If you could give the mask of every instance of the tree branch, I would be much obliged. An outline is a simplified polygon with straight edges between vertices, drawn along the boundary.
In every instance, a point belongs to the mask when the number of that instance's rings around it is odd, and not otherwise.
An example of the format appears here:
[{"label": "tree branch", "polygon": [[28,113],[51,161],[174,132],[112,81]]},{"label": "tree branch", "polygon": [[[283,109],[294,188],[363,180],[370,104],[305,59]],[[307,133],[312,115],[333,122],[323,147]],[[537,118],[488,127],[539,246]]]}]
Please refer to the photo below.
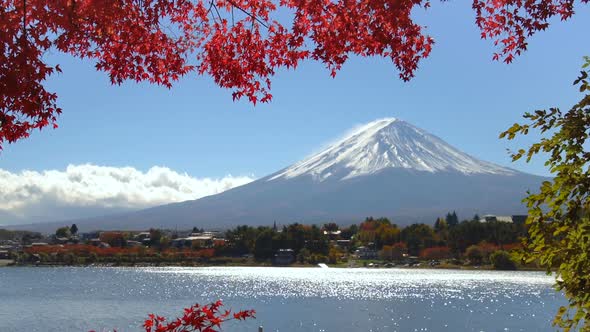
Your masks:
[{"label": "tree branch", "polygon": [[239,6],[232,0],[225,0],[229,3],[234,7],[238,9],[248,16],[250,17],[266,28],[268,29],[268,25],[257,17],[249,12],[245,10]]},{"label": "tree branch", "polygon": [[25,40],[27,39],[27,35],[26,20],[27,7],[26,0],[23,0],[23,17],[22,21],[23,27],[23,35]]}]

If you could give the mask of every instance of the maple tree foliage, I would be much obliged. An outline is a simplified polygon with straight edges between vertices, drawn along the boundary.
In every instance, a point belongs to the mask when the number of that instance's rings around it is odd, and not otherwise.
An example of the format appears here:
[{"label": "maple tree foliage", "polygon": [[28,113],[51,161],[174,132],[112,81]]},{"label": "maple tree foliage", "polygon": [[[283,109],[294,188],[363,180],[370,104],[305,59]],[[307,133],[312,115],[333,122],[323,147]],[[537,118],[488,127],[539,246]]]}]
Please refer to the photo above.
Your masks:
[{"label": "maple tree foliage", "polygon": [[188,332],[192,331],[211,332],[219,331],[216,328],[220,328],[222,323],[231,320],[245,320],[251,318],[255,318],[255,310],[248,310],[240,311],[232,314],[229,310],[221,312],[222,302],[220,300],[214,303],[202,306],[198,304],[192,306],[184,309],[183,316],[169,321],[165,318],[154,314],[149,314],[143,325],[146,332]]},{"label": "maple tree foliage", "polygon": [[[45,89],[44,82],[53,74],[61,71],[59,65],[52,66],[44,60],[45,53],[54,50],[94,61],[98,70],[108,72],[112,84],[120,84],[126,80],[145,81],[169,87],[182,76],[192,73],[211,76],[220,87],[232,89],[234,100],[245,96],[253,103],[271,101],[271,78],[279,68],[295,68],[301,60],[311,59],[323,62],[333,77],[351,55],[389,57],[404,81],[412,78],[421,59],[428,56],[434,42],[412,18],[412,10],[418,7],[427,8],[431,3],[426,0],[100,0],[0,0],[0,146],[28,136],[33,129],[54,125],[61,110],[57,104],[57,95]],[[544,30],[553,16],[566,20],[574,14],[574,0],[473,0],[477,26],[482,30],[482,38],[492,38],[500,50],[493,57],[508,62],[527,48],[526,39],[537,31]],[[277,21],[279,11],[288,13],[286,20]]]},{"label": "maple tree foliage", "polygon": [[[161,316],[153,314],[149,314],[142,327],[148,332],[213,332],[220,331],[222,323],[232,320],[238,320],[238,321],[255,318],[255,310],[245,310],[233,313],[229,310],[221,311],[223,304],[220,299],[216,302],[205,305],[196,304],[188,308],[184,309],[182,317],[169,320]],[[95,332],[94,330],[89,332]]]},{"label": "maple tree foliage", "polygon": [[[476,24],[480,29],[482,39],[492,39],[500,51],[492,55],[495,60],[501,59],[507,63],[512,62],[515,56],[520,54],[527,49],[527,39],[538,31],[542,31],[549,27],[549,20],[555,16],[565,21],[574,15],[574,0],[474,0],[473,7],[476,13]],[[587,4],[590,0],[580,0],[579,3]]]}]

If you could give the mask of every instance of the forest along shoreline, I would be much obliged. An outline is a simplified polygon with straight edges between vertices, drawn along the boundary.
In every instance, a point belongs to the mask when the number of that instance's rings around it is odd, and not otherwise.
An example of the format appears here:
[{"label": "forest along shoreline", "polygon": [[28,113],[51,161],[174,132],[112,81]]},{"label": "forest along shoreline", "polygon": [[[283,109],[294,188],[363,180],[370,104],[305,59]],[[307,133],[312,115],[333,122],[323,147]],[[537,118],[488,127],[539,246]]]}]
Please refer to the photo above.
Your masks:
[{"label": "forest along shoreline", "polygon": [[527,235],[526,216],[477,216],[460,222],[454,211],[441,218],[437,218],[432,226],[421,223],[400,227],[386,218],[367,218],[359,224],[342,227],[334,223],[327,223],[320,226],[295,223],[283,226],[241,226],[225,231],[206,231],[197,227],[186,231],[155,229],[143,231],[106,231],[81,233],[75,224],[58,228],[53,235],[43,235],[36,232],[0,230],[0,266],[120,266],[124,267],[175,266],[191,267],[218,266],[276,266],[313,267],[323,263],[330,267],[403,268],[435,268],[481,270],[540,270],[534,262],[524,265],[519,258],[522,239]]}]

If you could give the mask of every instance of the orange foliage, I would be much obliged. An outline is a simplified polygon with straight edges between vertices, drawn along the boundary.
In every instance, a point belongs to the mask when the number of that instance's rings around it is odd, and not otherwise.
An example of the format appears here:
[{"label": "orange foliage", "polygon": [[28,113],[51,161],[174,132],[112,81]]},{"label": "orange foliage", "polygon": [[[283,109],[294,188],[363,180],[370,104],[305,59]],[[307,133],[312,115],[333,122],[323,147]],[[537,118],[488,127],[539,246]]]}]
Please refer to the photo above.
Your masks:
[{"label": "orange foliage", "polygon": [[111,231],[107,232],[104,232],[100,233],[99,238],[101,242],[103,242],[107,243],[112,246],[120,247],[123,246],[126,241],[126,234],[121,232],[116,232]]},{"label": "orange foliage", "polygon": [[484,242],[481,242],[477,245],[480,249],[484,257],[489,257],[489,255],[495,251],[500,250],[499,246],[495,244],[483,241]]},{"label": "orange foliage", "polygon": [[79,256],[86,257],[95,254],[100,257],[112,257],[118,254],[125,255],[133,255],[154,256],[155,252],[151,249],[139,247],[127,248],[115,247],[105,248],[96,247],[91,245],[77,244],[67,244],[69,245],[37,246],[27,248],[23,251],[30,254],[63,254],[70,253]]},{"label": "orange foliage", "polygon": [[437,247],[427,248],[421,251],[420,256],[420,258],[432,260],[433,259],[444,259],[451,258],[452,256],[450,248],[445,246],[440,246],[442,247]]},{"label": "orange foliage", "polygon": [[509,244],[504,244],[502,245],[502,249],[506,251],[510,251],[515,250],[522,249],[522,244],[520,243],[513,243]]},{"label": "orange foliage", "polygon": [[175,248],[171,248],[163,251],[163,255],[170,257],[174,257],[184,259],[206,258],[210,258],[214,256],[214,249],[205,249],[195,250],[185,249],[179,250]]}]

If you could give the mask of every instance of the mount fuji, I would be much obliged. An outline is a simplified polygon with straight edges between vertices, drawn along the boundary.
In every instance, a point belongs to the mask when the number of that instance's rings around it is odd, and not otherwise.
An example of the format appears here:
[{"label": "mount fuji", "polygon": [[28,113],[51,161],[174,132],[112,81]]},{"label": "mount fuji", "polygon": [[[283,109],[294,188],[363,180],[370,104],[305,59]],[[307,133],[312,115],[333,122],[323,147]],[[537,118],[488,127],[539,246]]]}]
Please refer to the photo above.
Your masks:
[{"label": "mount fuji", "polygon": [[369,123],[322,151],[275,173],[245,185],[221,193],[196,200],[170,204],[125,214],[76,221],[80,229],[144,229],[150,227],[177,228],[181,229],[195,226],[221,229],[243,224],[256,225],[284,224],[293,222],[318,223],[333,221],[342,224],[358,222],[369,216],[385,216],[402,225],[414,222],[432,223],[437,217],[455,209],[460,216],[467,218],[476,214],[523,214],[527,212],[521,201],[527,190],[536,190],[545,178],[528,174],[477,159],[457,149],[435,136],[404,121],[388,118]]},{"label": "mount fuji", "polygon": [[319,182],[330,179],[346,180],[361,176],[373,175],[388,169],[403,169],[433,173],[438,172],[459,172],[467,175],[478,174],[516,175],[516,171],[486,162],[480,161],[454,148],[440,139],[406,122],[391,118],[372,122],[356,130],[349,136],[317,154],[283,170],[270,177],[269,181],[290,179],[302,176],[310,176],[315,180]]}]

